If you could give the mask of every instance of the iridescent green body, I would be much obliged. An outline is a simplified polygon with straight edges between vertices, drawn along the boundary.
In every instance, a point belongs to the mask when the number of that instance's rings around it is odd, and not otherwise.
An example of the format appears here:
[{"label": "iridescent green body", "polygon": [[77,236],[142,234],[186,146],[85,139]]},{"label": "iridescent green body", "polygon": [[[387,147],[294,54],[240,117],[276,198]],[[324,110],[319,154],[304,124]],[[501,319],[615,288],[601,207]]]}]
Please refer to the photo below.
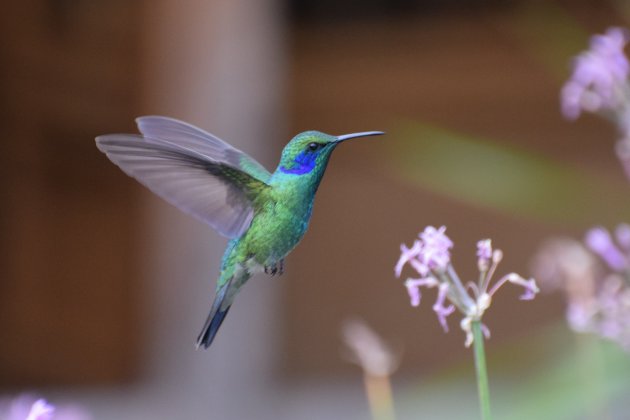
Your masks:
[{"label": "iridescent green body", "polygon": [[207,348],[212,342],[238,291],[251,276],[259,272],[282,273],[284,258],[299,242],[307,230],[313,207],[313,201],[332,152],[339,143],[351,138],[381,134],[381,132],[367,132],[338,136],[334,136],[315,131],[308,131],[295,136],[284,149],[277,169],[271,174],[249,156],[201,129],[174,119],[150,116],[137,119],[142,136],[122,134],[97,137],[97,145],[115,164],[169,202],[206,223],[231,239],[223,256],[214,302],[196,345]]},{"label": "iridescent green body", "polygon": [[[249,229],[240,237],[230,241],[223,258],[221,275],[216,288],[222,287],[231,277],[235,266],[240,265],[246,268],[252,274],[266,267],[277,267],[288,253],[297,245],[307,230],[312,212],[314,197],[325,171],[330,155],[336,144],[336,137],[317,132],[306,132],[295,137],[285,149],[280,164],[269,180],[267,186],[258,188],[255,204],[255,214]],[[297,155],[310,143],[317,141],[325,145],[318,155],[312,169],[305,173],[296,174],[284,172],[281,168],[291,168]]]}]

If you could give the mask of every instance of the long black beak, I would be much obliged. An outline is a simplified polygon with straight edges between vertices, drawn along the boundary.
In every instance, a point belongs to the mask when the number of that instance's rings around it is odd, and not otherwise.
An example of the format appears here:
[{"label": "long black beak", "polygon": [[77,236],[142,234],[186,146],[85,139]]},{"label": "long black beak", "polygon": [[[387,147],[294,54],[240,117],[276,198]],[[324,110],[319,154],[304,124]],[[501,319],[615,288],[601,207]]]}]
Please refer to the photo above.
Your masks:
[{"label": "long black beak", "polygon": [[379,131],[369,131],[367,132],[363,132],[347,134],[337,136],[337,142],[341,142],[350,139],[360,137],[365,137],[369,136],[382,135],[386,133]]}]

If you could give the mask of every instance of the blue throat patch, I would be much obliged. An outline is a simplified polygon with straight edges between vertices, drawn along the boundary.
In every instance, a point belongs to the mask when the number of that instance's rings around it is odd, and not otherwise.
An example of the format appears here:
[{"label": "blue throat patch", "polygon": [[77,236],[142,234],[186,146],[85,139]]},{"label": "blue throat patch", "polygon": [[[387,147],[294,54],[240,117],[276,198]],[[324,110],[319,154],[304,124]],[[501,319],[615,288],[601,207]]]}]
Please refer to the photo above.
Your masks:
[{"label": "blue throat patch", "polygon": [[288,168],[283,165],[279,169],[284,173],[290,174],[299,175],[305,174],[311,172],[314,168],[316,163],[317,153],[302,152],[295,158],[293,167]]}]

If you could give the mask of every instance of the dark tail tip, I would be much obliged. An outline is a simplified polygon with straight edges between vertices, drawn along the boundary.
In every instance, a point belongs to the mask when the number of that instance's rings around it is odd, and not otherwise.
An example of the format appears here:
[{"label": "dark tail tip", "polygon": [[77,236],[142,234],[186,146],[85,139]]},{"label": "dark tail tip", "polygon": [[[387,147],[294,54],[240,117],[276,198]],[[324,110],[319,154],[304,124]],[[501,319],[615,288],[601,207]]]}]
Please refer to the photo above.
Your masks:
[{"label": "dark tail tip", "polygon": [[224,320],[230,308],[229,306],[223,310],[211,311],[211,312],[200,334],[197,339],[197,349],[202,347],[206,349],[210,346],[213,341],[215,336]]}]

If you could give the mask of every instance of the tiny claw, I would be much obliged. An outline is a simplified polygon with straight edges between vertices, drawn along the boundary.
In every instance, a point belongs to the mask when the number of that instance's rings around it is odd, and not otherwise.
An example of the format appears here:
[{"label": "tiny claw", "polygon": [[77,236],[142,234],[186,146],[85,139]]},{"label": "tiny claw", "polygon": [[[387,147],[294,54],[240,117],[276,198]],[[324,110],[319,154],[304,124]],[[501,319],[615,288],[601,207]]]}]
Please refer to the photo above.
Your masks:
[{"label": "tiny claw", "polygon": [[269,275],[274,276],[277,274],[282,275],[284,272],[284,260],[278,260],[280,261],[274,263],[271,265],[265,265],[264,268],[264,272],[267,274],[271,274]]}]

